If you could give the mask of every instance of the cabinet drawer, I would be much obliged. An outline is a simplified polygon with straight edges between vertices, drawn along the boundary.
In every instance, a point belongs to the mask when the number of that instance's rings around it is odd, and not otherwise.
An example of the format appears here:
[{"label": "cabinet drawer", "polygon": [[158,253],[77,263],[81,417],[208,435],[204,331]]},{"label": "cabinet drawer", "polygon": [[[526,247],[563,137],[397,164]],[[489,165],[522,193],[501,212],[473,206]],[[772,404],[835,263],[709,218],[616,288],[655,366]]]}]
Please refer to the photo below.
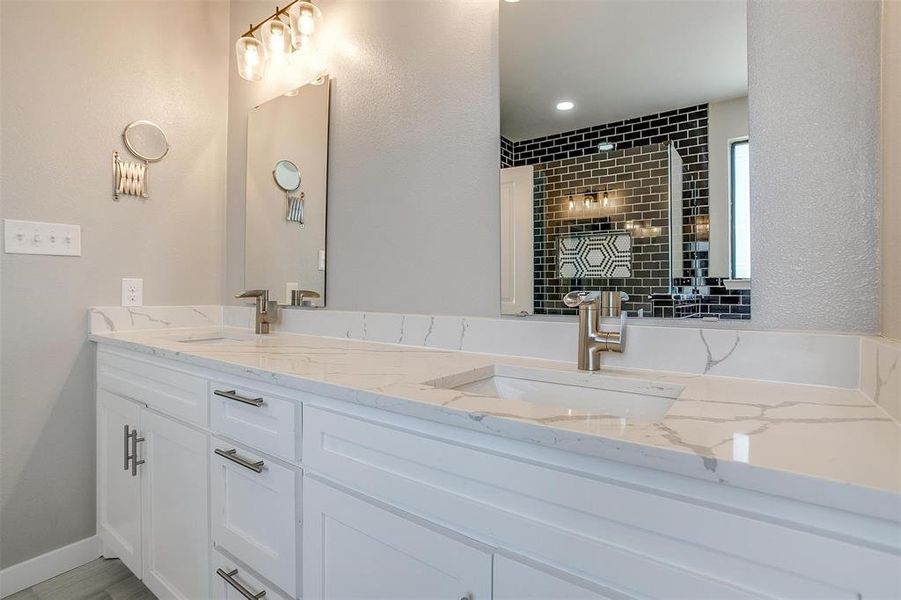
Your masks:
[{"label": "cabinet drawer", "polygon": [[261,575],[293,596],[297,589],[299,522],[300,512],[295,508],[300,495],[301,476],[298,470],[283,466],[241,447],[217,438],[212,438],[211,477],[212,541],[249,566]]},{"label": "cabinet drawer", "polygon": [[207,383],[205,379],[168,366],[160,360],[147,360],[131,354],[101,349],[98,353],[97,378],[98,387],[145,404],[160,411],[198,425],[207,426]]},{"label": "cabinet drawer", "polygon": [[274,396],[259,389],[225,381],[212,381],[209,390],[209,397],[211,409],[211,428],[215,432],[247,444],[261,451],[293,462],[299,458],[298,454],[300,429],[300,404],[294,401]]},{"label": "cabinet drawer", "polygon": [[239,590],[239,586],[253,597],[265,591],[265,598],[271,600],[292,600],[287,596],[281,594],[277,589],[261,580],[256,574],[214,549],[212,555],[211,568],[211,596],[213,600],[246,600],[246,596]]}]

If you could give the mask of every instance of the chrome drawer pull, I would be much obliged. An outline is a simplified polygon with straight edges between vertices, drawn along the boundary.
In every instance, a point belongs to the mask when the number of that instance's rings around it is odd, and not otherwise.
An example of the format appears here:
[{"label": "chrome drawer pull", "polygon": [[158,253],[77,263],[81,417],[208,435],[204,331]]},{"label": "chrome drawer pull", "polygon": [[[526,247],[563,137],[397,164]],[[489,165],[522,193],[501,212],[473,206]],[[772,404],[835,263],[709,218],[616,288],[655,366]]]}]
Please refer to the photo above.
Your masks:
[{"label": "chrome drawer pull", "polygon": [[131,440],[131,475],[136,478],[137,474],[137,467],[140,465],[145,464],[145,460],[139,460],[138,455],[137,444],[145,441],[145,437],[138,437],[138,433],[136,429],[128,434]]},{"label": "chrome drawer pull", "polygon": [[214,390],[214,395],[257,407],[261,407],[264,402],[262,397],[254,398],[247,398],[236,393],[236,390]]},{"label": "chrome drawer pull", "polygon": [[129,450],[129,444],[130,438],[129,427],[126,423],[124,426],[124,438],[123,442],[124,454],[124,469],[126,472],[129,468],[129,463],[131,458]]},{"label": "chrome drawer pull", "polygon": [[264,597],[266,595],[266,591],[264,590],[256,594],[254,594],[236,580],[233,578],[238,572],[238,568],[227,572],[221,568],[217,568],[216,573],[222,578],[245,598],[248,600],[257,600]]},{"label": "chrome drawer pull", "polygon": [[261,460],[260,461],[252,462],[238,455],[236,449],[224,450],[217,448],[213,452],[218,455],[257,473],[261,473],[265,462]]}]

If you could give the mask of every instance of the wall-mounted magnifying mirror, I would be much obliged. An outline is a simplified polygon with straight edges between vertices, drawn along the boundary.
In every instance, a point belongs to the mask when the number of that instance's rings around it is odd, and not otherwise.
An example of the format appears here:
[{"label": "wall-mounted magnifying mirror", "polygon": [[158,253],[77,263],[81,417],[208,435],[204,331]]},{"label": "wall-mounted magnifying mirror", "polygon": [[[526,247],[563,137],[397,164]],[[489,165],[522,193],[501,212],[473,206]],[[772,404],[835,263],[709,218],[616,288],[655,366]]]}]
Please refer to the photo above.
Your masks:
[{"label": "wall-mounted magnifying mirror", "polygon": [[146,162],[156,162],[162,159],[169,151],[169,144],[165,134],[159,126],[149,121],[139,120],[128,124],[123,132],[123,141],[130,152],[138,158]]},{"label": "wall-mounted magnifying mirror", "polygon": [[286,192],[294,192],[301,186],[301,176],[299,170],[295,164],[288,160],[278,160],[273,171],[273,176],[277,185]]}]

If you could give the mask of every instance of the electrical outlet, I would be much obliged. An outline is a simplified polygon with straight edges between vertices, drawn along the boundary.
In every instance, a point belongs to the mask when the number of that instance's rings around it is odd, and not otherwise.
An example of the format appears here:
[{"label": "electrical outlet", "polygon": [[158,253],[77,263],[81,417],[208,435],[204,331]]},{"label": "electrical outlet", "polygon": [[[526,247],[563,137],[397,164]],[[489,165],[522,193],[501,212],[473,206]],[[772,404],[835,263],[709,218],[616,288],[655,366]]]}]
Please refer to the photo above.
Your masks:
[{"label": "electrical outlet", "polygon": [[143,306],[143,279],[135,278],[123,278],[121,290],[121,305],[125,307],[132,306]]}]

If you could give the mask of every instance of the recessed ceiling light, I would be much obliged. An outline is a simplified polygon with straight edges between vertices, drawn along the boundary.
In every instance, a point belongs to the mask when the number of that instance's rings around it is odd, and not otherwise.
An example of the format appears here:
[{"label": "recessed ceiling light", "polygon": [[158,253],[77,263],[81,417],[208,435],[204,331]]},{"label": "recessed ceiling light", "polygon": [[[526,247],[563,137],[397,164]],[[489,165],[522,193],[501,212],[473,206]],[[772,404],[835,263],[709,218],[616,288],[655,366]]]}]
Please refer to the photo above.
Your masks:
[{"label": "recessed ceiling light", "polygon": [[563,101],[556,104],[556,109],[562,111],[566,111],[570,110],[574,108],[574,103],[570,101]]},{"label": "recessed ceiling light", "polygon": [[521,0],[505,0],[505,2],[510,3],[516,3],[520,1]]}]

